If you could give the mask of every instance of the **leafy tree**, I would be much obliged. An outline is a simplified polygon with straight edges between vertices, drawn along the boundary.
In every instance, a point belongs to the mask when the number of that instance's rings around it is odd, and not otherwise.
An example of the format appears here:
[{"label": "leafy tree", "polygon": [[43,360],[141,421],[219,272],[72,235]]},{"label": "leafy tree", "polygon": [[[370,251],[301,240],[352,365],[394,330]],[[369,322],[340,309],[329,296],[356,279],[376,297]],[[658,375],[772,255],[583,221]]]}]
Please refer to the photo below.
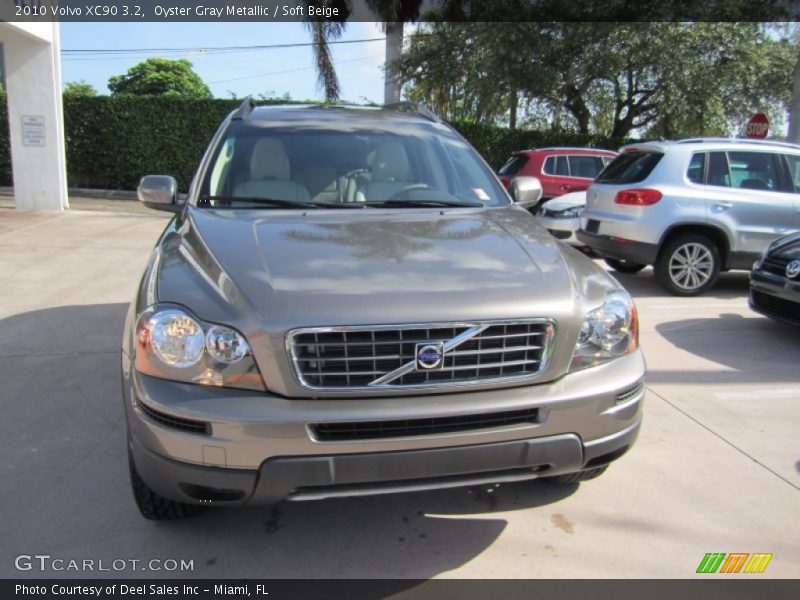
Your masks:
[{"label": "leafy tree", "polygon": [[67,82],[63,91],[63,95],[68,96],[92,97],[97,95],[96,89],[90,84],[83,80],[76,82]]},{"label": "leafy tree", "polygon": [[425,29],[431,35],[413,39],[397,63],[409,99],[424,100],[450,118],[489,122],[501,120],[507,109],[510,123],[517,112],[517,97],[527,120],[540,124],[549,113],[551,127],[572,129],[584,134],[595,132],[618,138],[629,137],[633,131],[667,137],[732,133],[757,108],[779,116],[789,100],[793,59],[790,42],[777,36],[771,26],[755,23],[660,23],[523,22],[519,23],[435,23]]},{"label": "leafy tree", "polygon": [[460,120],[481,123],[492,123],[505,113],[507,90],[505,86],[498,85],[499,75],[497,70],[502,68],[503,56],[487,40],[492,36],[491,29],[498,26],[493,23],[463,24],[450,23],[435,23],[422,30],[429,35],[421,35],[414,38],[395,65],[401,79],[409,83],[405,89],[405,96],[412,101],[423,101],[448,120]]},{"label": "leafy tree", "polygon": [[185,59],[176,60],[160,58],[150,58],[130,68],[126,74],[113,76],[109,80],[108,87],[114,95],[126,94],[137,95],[175,95],[198,98],[211,98],[211,93],[208,87],[192,69],[192,63]]}]

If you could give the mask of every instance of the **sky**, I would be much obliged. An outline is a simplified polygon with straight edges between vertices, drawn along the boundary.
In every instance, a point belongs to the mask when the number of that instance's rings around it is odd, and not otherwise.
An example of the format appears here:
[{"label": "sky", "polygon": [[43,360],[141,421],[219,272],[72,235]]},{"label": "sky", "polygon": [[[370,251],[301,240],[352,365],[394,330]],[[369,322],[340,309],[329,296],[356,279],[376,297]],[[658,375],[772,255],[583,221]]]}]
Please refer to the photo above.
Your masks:
[{"label": "sky", "polygon": [[[62,23],[60,27],[62,56],[62,79],[64,83],[83,80],[93,85],[99,94],[108,94],[107,82],[111,76],[125,73],[129,68],[151,56],[189,59],[193,64],[193,68],[209,86],[214,97],[230,97],[232,92],[238,97],[252,95],[283,96],[286,92],[294,99],[323,99],[324,95],[317,85],[311,46],[242,52],[211,53],[205,52],[173,53],[144,52],[139,54],[119,56],[98,54],[73,56],[63,50],[150,48],[191,48],[256,45],[310,42],[310,34],[301,23],[156,23]],[[383,79],[384,41],[332,45],[332,52],[340,82],[342,100],[355,102],[383,102]],[[348,24],[341,40],[348,40],[384,37],[380,23],[353,22]]]}]

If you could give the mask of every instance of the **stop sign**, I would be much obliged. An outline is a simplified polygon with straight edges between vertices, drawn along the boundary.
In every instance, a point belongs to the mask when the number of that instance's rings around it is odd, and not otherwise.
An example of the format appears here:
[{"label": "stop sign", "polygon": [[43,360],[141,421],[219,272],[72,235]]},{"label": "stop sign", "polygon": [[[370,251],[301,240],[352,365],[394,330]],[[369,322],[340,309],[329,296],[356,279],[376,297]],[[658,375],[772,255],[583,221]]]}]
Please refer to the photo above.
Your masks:
[{"label": "stop sign", "polygon": [[769,123],[767,116],[763,113],[760,112],[753,115],[748,122],[745,131],[746,138],[759,139],[765,139],[768,133]]}]

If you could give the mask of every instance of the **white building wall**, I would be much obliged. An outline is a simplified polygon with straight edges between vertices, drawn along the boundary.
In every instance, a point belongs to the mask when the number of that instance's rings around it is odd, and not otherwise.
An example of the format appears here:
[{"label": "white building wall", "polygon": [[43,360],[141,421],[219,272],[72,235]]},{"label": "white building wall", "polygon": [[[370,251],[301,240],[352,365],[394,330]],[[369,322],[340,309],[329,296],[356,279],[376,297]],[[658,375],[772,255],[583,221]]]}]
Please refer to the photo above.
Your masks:
[{"label": "white building wall", "polygon": [[36,210],[62,210],[68,207],[63,121],[62,88],[60,62],[60,37],[57,23],[0,23],[0,40],[3,46],[15,203],[17,208]]}]

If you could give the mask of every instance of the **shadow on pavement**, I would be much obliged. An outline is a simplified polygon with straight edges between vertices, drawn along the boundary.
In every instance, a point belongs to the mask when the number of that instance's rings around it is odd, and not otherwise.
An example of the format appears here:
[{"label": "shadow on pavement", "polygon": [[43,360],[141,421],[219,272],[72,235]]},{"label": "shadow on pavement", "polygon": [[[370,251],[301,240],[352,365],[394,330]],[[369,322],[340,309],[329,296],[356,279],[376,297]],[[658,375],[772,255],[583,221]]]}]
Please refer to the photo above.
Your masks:
[{"label": "shadow on pavement", "polygon": [[754,317],[744,317],[738,314],[721,314],[718,318],[698,319],[688,319],[658,324],[655,329],[663,338],[675,346],[700,358],[712,361],[720,365],[720,370],[706,370],[698,369],[672,370],[658,364],[649,364],[648,383],[738,383],[751,383],[765,380],[797,384],[798,378],[797,366],[800,362],[799,328],[782,324],[754,313]]},{"label": "shadow on pavement", "polygon": [[[647,268],[636,274],[624,274],[611,270],[610,273],[636,298],[673,298],[677,301],[684,301],[688,300],[673,295],[660,287],[655,279],[651,268]],[[721,274],[715,286],[703,294],[700,298],[723,299],[733,299],[747,296],[749,292],[749,273],[745,271],[734,271]]]},{"label": "shadow on pavement", "polygon": [[[506,527],[505,512],[545,507],[572,494],[578,486],[553,486],[533,480],[491,488],[471,488],[312,502],[283,503],[272,507],[235,510],[210,510],[198,518],[179,522],[153,523],[140,518],[129,489],[119,371],[119,347],[127,304],[104,304],[60,307],[12,316],[0,321],[0,376],[4,417],[0,423],[3,454],[9,458],[0,463],[3,544],[0,577],[124,576],[171,577],[177,573],[128,570],[108,573],[20,572],[13,569],[13,557],[21,553],[42,553],[63,558],[126,559],[176,558],[194,560],[194,569],[179,576],[208,577],[319,578],[428,578],[465,564],[491,546]],[[545,551],[532,531],[531,560]]]}]

